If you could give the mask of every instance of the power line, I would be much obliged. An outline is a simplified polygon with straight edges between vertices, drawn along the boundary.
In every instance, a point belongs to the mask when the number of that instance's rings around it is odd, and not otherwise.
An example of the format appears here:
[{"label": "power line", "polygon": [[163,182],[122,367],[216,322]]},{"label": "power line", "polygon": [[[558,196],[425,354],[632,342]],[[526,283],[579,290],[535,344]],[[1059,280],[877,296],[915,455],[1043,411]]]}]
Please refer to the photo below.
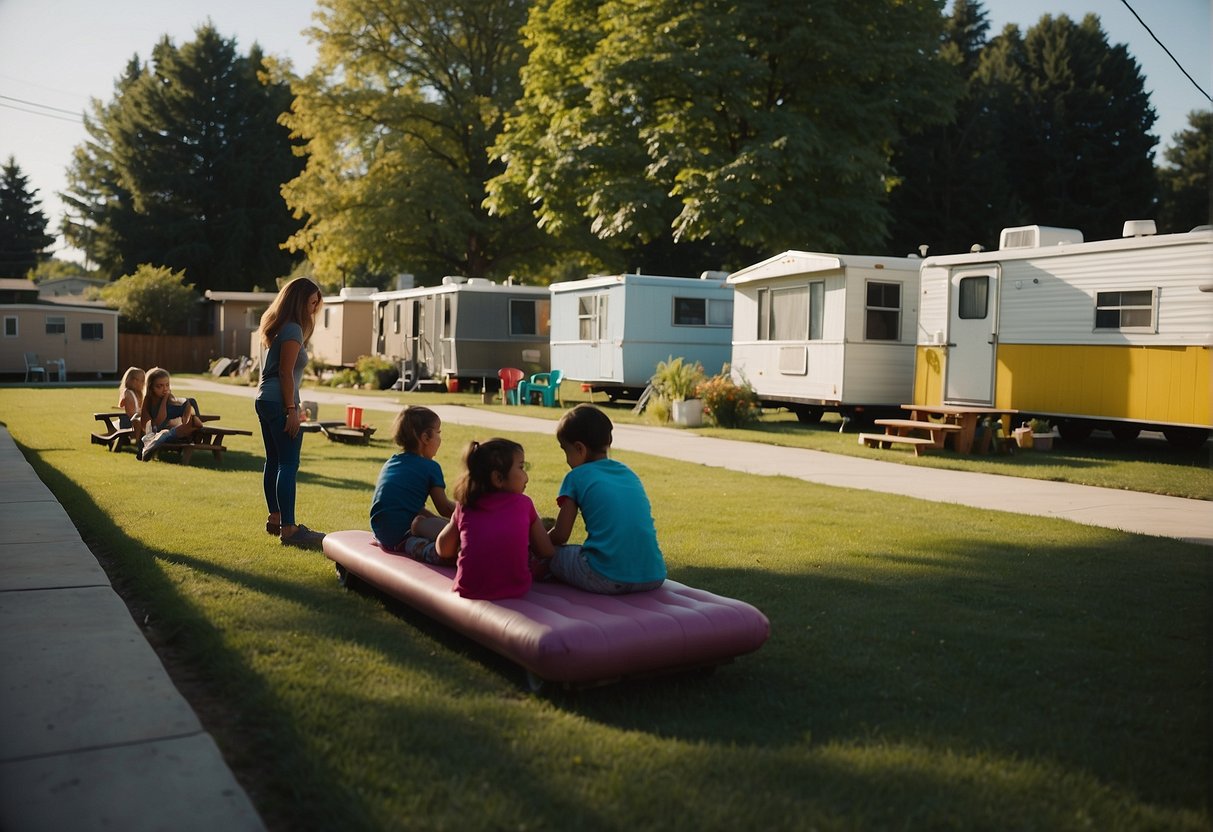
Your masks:
[{"label": "power line", "polygon": [[1213,99],[1187,71],[1166,46],[1153,32],[1132,7],[1127,0],[1121,0],[1122,4],[1129,10],[1151,37],[1163,50],[1171,59],[1183,74],[1196,88],[1206,98],[1213,104]]},{"label": "power line", "polygon": [[14,110],[56,120],[77,124],[82,124],[82,118],[78,116],[74,118],[70,118],[52,113],[29,109],[6,103],[0,101],[0,107]]},{"label": "power line", "polygon": [[56,112],[79,117],[80,113],[78,110],[70,110],[56,107],[0,94],[1,99]]}]

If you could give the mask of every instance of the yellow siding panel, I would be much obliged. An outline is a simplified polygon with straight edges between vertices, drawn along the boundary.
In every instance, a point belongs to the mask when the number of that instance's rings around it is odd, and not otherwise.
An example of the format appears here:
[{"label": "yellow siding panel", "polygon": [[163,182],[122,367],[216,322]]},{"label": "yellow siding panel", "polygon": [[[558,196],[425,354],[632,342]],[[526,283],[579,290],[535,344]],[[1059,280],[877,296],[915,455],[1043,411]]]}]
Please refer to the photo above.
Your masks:
[{"label": "yellow siding panel", "polygon": [[1000,345],[997,358],[996,404],[1030,412],[1061,413],[1152,422],[1207,425],[1213,424],[1213,361],[1209,347],[1162,346]]},{"label": "yellow siding panel", "polygon": [[943,400],[943,372],[946,360],[945,351],[937,347],[917,346],[916,351],[914,389],[914,403],[924,405],[940,405]]}]

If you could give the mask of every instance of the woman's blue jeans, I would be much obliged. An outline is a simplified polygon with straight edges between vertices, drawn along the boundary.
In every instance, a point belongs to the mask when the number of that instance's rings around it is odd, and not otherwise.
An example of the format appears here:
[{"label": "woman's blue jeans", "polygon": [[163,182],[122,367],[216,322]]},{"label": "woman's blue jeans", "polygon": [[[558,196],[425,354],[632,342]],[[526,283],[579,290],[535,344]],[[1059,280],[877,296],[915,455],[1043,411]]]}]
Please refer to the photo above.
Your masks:
[{"label": "woman's blue jeans", "polygon": [[266,461],[263,471],[263,488],[269,514],[280,513],[282,526],[296,526],[295,515],[296,485],[303,434],[300,430],[293,439],[286,432],[287,412],[282,402],[256,400],[255,407],[259,419],[266,456]]}]

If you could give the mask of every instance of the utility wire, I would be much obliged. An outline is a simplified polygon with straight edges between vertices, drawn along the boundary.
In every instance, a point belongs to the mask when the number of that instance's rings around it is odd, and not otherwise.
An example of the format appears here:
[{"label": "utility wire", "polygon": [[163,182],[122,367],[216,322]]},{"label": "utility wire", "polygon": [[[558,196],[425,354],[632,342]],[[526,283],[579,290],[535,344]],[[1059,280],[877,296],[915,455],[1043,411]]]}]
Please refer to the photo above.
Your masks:
[{"label": "utility wire", "polygon": [[[82,124],[82,118],[79,116],[72,118],[52,113],[29,109],[0,101],[0,107],[14,110],[43,117],[76,124]],[[7,98],[4,96],[0,96],[0,98]]]},{"label": "utility wire", "polygon": [[1132,7],[1127,0],[1121,0],[1122,4],[1129,10],[1147,32],[1171,59],[1183,74],[1196,88],[1206,98],[1213,104],[1213,99],[1187,71],[1171,52],[1153,32]]},{"label": "utility wire", "polygon": [[81,113],[77,110],[70,110],[56,107],[0,94],[0,99],[56,112],[78,117]]}]

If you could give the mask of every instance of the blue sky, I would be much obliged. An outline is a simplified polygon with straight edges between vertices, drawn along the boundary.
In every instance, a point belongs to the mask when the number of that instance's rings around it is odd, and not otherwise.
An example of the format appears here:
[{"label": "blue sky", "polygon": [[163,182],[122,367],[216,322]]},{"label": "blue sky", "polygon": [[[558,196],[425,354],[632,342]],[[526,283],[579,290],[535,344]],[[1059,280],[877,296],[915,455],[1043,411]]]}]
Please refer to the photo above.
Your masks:
[{"label": "blue sky", "polygon": [[[314,2],[299,0],[0,0],[0,160],[13,156],[34,187],[53,228],[57,227],[63,210],[56,193],[64,188],[73,148],[87,139],[78,116],[92,98],[111,99],[114,80],[134,53],[145,59],[158,39],[166,34],[179,44],[192,38],[194,29],[209,18],[224,37],[234,37],[243,51],[256,40],[266,52],[291,58],[298,70],[311,66],[315,49],[300,32],[309,25]],[[1121,0],[983,0],[995,34],[1011,22],[1026,30],[1044,14],[1066,14],[1078,20],[1088,13],[1097,13],[1112,43],[1125,43],[1142,67],[1159,120],[1155,127],[1161,149],[1171,144],[1171,135],[1186,128],[1189,111],[1213,107],[1153,40]],[[1213,93],[1213,15],[1210,0],[1128,0],[1133,7],[1206,92]]]}]

